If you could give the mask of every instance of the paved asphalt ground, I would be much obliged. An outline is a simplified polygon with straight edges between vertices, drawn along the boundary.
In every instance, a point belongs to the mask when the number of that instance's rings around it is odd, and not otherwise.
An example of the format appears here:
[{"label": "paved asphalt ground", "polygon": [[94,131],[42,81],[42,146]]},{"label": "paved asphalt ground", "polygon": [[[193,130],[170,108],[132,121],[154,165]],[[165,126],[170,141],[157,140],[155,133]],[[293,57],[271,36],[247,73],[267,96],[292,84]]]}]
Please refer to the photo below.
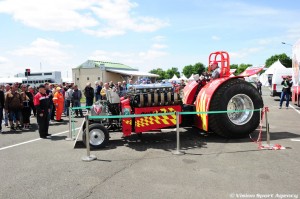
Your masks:
[{"label": "paved asphalt ground", "polygon": [[[64,141],[67,135],[68,123],[60,123],[50,126],[50,133],[56,135],[50,140],[39,140],[37,130],[27,132],[17,133],[6,132],[0,136],[0,198],[44,198],[153,198],[291,198],[298,198],[300,194],[300,110],[288,109],[278,109],[278,102],[269,96],[269,90],[263,89],[264,104],[270,108],[269,117],[272,145],[277,143],[289,148],[285,150],[258,150],[258,146],[248,138],[235,140],[221,138],[212,134],[205,135],[193,129],[188,129],[181,133],[181,139],[182,148],[187,154],[180,156],[172,155],[171,151],[175,149],[176,143],[176,136],[174,132],[164,133],[145,133],[143,142],[137,142],[135,136],[131,136],[131,141],[127,145],[121,138],[121,133],[112,133],[109,147],[104,150],[93,150],[91,153],[97,156],[98,160],[91,162],[84,162],[80,159],[86,154],[86,150],[80,146],[74,149],[72,141]],[[76,119],[76,125],[79,126],[82,119]],[[257,131],[252,136],[257,139]]]}]

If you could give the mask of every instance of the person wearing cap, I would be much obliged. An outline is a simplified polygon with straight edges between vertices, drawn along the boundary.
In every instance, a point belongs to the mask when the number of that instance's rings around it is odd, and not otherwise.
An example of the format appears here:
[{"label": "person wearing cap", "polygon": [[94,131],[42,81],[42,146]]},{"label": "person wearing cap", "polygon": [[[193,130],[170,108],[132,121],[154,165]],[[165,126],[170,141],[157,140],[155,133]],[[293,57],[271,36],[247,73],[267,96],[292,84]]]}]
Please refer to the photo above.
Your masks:
[{"label": "person wearing cap", "polygon": [[293,84],[291,78],[291,76],[285,76],[287,77],[283,77],[283,81],[282,81],[281,85],[283,85],[283,88],[282,89],[280,101],[279,108],[280,110],[282,107],[282,105],[285,98],[286,102],[286,108],[287,110],[289,106],[289,102],[291,93],[291,88]]},{"label": "person wearing cap", "polygon": [[211,75],[212,79],[216,79],[220,77],[220,69],[218,65],[218,62],[216,61],[212,61],[210,64],[211,71],[212,71]]},{"label": "person wearing cap", "polygon": [[37,114],[37,121],[39,129],[39,132],[40,138],[46,139],[47,138],[51,138],[51,134],[48,133],[49,125],[49,120],[48,118],[50,106],[49,98],[47,94],[46,93],[46,89],[44,85],[42,84],[41,84],[38,89],[39,91],[34,97],[34,104],[36,108]]},{"label": "person wearing cap", "polygon": [[56,89],[56,93],[54,94],[53,101],[56,108],[56,121],[60,122],[64,120],[61,119],[62,112],[63,114],[64,104],[64,97],[62,93],[61,92],[61,87],[57,87]]}]

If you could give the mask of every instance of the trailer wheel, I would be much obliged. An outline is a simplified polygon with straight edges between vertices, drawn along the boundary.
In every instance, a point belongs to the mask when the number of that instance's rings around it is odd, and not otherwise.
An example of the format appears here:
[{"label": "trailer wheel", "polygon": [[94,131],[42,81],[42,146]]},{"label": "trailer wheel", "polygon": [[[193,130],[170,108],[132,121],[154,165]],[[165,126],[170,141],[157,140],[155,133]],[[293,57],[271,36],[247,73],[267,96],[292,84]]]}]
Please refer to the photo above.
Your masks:
[{"label": "trailer wheel", "polygon": [[[261,96],[255,87],[249,83],[241,79],[230,79],[222,84],[216,91],[213,95],[210,106],[210,111],[220,111],[225,110],[229,111],[240,110],[249,110],[258,109],[263,107],[263,101]],[[212,131],[221,136],[229,138],[239,138],[244,137],[248,135],[252,132],[258,127],[260,120],[260,112],[258,111],[255,112],[251,111],[246,111],[244,112],[231,112],[219,114],[213,114],[209,115],[209,126]]]},{"label": "trailer wheel", "polygon": [[[96,148],[103,148],[108,144],[109,138],[109,133],[107,129],[102,125],[100,124],[95,123],[89,126],[90,139],[90,143],[89,141],[91,147]],[[82,138],[84,145],[86,145],[86,128],[83,133],[83,137]]]}]

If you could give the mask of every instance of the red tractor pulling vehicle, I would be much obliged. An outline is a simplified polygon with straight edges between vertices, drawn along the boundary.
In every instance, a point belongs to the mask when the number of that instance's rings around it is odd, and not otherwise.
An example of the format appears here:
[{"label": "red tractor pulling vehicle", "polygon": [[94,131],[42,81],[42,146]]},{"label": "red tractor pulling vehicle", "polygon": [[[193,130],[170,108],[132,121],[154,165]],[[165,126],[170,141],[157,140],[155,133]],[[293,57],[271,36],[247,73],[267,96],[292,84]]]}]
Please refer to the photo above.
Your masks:
[{"label": "red tractor pulling vehicle", "polygon": [[[263,100],[255,87],[244,80],[243,76],[230,76],[230,61],[228,53],[223,51],[219,51],[210,54],[208,62],[218,62],[220,77],[216,79],[193,81],[183,88],[183,97],[181,101],[179,94],[174,91],[171,85],[163,84],[138,85],[132,86],[131,91],[127,93],[127,97],[120,99],[116,93],[112,91],[107,92],[108,101],[100,101],[92,108],[91,115],[118,115],[141,114],[195,111],[204,113],[193,115],[181,115],[180,120],[181,127],[194,126],[198,127],[200,130],[212,132],[227,138],[238,138],[246,136],[255,130],[258,126],[260,122],[260,112],[251,111],[255,109],[263,108]],[[133,117],[118,119],[89,119],[90,145],[95,148],[100,148],[106,146],[109,140],[109,132],[115,130],[122,130],[124,138],[130,136],[133,132],[139,135],[145,132],[175,126],[176,124],[176,116],[175,115],[153,116],[149,116],[133,118]],[[227,111],[229,112],[214,114],[208,114],[209,111]],[[83,138],[85,144],[85,131],[84,129]],[[246,74],[250,76],[254,74]]]}]

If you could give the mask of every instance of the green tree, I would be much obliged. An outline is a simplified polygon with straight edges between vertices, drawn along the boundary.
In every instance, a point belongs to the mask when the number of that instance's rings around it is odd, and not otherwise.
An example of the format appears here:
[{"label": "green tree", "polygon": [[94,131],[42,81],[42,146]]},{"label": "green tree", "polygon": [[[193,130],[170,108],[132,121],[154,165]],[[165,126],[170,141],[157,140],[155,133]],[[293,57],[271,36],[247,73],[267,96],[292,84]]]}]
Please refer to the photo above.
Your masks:
[{"label": "green tree", "polygon": [[158,80],[167,79],[167,75],[166,71],[165,71],[161,68],[156,68],[158,69],[153,69],[150,71],[148,72],[150,73],[159,75],[159,77],[155,78]]},{"label": "green tree", "polygon": [[167,70],[166,73],[166,79],[171,79],[174,75],[174,74],[178,77],[180,77],[180,72],[179,72],[177,67],[172,67],[172,68]]},{"label": "green tree", "polygon": [[277,56],[277,54],[272,56],[265,61],[265,67],[267,67],[267,68],[271,66],[272,64],[278,60],[280,60],[280,61],[282,64],[283,65],[288,68],[291,68],[292,66],[292,62],[291,58],[286,55],[285,53],[281,53],[283,54],[278,54]]},{"label": "green tree", "polygon": [[238,64],[231,64],[230,67],[230,69],[237,69],[238,68]]},{"label": "green tree", "polygon": [[199,62],[200,63],[196,63],[194,66],[194,72],[193,70],[194,74],[199,74],[200,75],[205,71],[205,67],[204,64],[203,64]]},{"label": "green tree", "polygon": [[193,69],[194,69],[193,65],[186,65],[188,66],[184,66],[183,69],[182,73],[188,78],[193,74]]},{"label": "green tree", "polygon": [[195,65],[190,65],[184,66],[182,73],[188,78],[193,74],[202,74],[206,69],[204,65],[205,64],[203,64],[199,62],[200,63],[193,64]]},{"label": "green tree", "polygon": [[245,64],[243,63],[239,65],[235,73],[235,75],[238,75],[245,71],[247,68],[253,66],[250,64]]}]

